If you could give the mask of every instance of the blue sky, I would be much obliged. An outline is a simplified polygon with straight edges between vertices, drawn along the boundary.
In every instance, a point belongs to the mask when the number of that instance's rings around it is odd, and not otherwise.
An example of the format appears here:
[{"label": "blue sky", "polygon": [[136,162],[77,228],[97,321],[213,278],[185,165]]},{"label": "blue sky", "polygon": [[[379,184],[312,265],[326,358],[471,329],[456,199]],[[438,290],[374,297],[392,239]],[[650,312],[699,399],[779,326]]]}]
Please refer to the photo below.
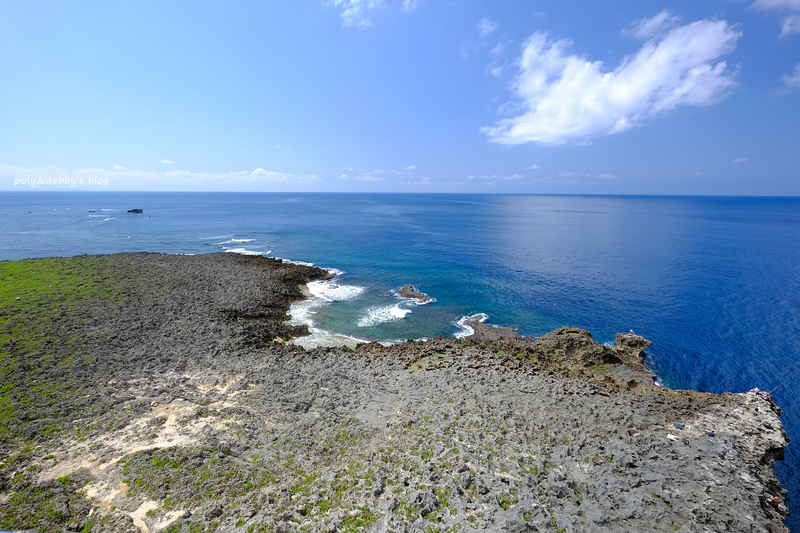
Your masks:
[{"label": "blue sky", "polygon": [[289,2],[21,2],[0,0],[0,189],[437,192],[476,192],[598,194],[800,194],[800,0],[697,0],[667,3],[643,2],[372,0],[301,0]]}]

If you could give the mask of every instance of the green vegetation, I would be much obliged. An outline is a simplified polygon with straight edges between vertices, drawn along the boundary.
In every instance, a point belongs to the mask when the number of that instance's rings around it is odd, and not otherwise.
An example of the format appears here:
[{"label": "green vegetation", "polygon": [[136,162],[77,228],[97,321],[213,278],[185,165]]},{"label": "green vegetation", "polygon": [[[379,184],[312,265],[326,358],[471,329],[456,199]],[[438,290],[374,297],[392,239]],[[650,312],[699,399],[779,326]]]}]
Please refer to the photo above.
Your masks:
[{"label": "green vegetation", "polygon": [[0,384],[0,442],[27,437],[25,427],[30,420],[46,418],[51,421],[38,429],[36,433],[51,437],[68,426],[61,410],[76,406],[84,384],[74,377],[76,365],[96,366],[95,355],[87,349],[87,339],[79,331],[93,320],[92,311],[102,306],[122,304],[129,297],[152,290],[152,280],[140,280],[136,283],[115,275],[112,260],[107,256],[90,256],[75,258],[50,258],[0,262]]},{"label": "green vegetation", "polygon": [[88,503],[78,490],[88,482],[88,478],[75,474],[60,478],[56,481],[38,485],[29,484],[21,474],[11,479],[12,490],[8,502],[0,506],[0,523],[5,527],[12,527],[16,529],[35,529],[45,531],[60,531],[59,523],[65,518],[69,516],[70,510],[88,508]]}]

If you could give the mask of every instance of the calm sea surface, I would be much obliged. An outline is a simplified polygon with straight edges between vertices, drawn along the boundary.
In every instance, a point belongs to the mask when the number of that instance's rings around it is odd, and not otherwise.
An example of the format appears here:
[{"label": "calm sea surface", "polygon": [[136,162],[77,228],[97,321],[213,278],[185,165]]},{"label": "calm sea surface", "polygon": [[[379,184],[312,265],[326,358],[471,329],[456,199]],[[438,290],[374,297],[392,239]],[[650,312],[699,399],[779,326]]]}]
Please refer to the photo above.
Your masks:
[{"label": "calm sea surface", "polygon": [[[493,324],[514,326],[521,334],[537,336],[563,324],[588,328],[599,342],[612,342],[614,333],[631,329],[653,341],[646,363],[666,386],[714,392],[774,389],[789,437],[800,438],[800,405],[796,392],[800,369],[800,198],[449,195],[7,192],[0,195],[0,259],[139,251],[202,253],[221,251],[264,254],[343,270],[335,285],[319,290],[314,306],[304,311],[303,319],[312,321],[315,330],[366,339],[389,340],[459,334],[458,319],[483,312]],[[777,473],[796,503],[792,529],[800,531],[800,454],[792,443]],[[437,300],[421,307],[398,298],[392,290],[411,283]],[[144,214],[127,214],[130,208],[143,208]]]}]

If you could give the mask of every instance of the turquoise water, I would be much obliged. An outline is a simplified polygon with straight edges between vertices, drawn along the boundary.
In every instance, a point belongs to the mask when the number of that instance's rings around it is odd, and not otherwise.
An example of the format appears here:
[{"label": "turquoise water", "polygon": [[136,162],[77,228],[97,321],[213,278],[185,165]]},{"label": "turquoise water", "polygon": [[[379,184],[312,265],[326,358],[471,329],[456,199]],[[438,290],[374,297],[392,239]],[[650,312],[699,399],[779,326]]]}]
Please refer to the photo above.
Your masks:
[{"label": "turquoise water", "polygon": [[[612,342],[614,333],[632,329],[653,341],[646,363],[666,386],[716,392],[774,389],[790,438],[800,429],[800,408],[794,390],[800,379],[800,290],[800,198],[441,195],[100,193],[0,193],[0,255],[2,259],[131,251],[198,253],[235,250],[286,258],[343,270],[329,303],[309,309],[314,328],[364,339],[389,340],[459,334],[458,319],[470,314],[487,313],[489,323],[514,326],[523,335],[538,335],[564,324],[588,328],[599,342]],[[798,501],[800,456],[790,444],[786,461],[777,468],[780,479]],[[422,307],[398,298],[392,290],[411,283],[437,300]],[[143,215],[126,214],[130,208],[143,208]]]}]

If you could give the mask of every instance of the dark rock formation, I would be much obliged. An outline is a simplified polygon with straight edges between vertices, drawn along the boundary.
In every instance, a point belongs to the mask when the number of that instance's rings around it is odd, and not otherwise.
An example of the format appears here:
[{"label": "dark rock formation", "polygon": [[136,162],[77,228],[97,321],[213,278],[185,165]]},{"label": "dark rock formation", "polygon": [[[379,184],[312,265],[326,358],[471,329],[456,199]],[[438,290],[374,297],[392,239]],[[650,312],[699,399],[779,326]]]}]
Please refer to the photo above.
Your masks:
[{"label": "dark rock formation", "polygon": [[130,213],[143,213],[143,209],[131,209],[126,212]]},{"label": "dark rock formation", "polygon": [[474,317],[464,322],[465,326],[471,328],[473,332],[466,338],[487,342],[493,342],[502,339],[516,339],[521,337],[513,328],[506,326],[497,326],[485,323],[478,317]]},{"label": "dark rock formation", "polygon": [[415,299],[421,302],[425,303],[431,301],[431,298],[426,294],[420,291],[415,287],[411,285],[405,285],[398,291],[398,295],[405,298]]}]

